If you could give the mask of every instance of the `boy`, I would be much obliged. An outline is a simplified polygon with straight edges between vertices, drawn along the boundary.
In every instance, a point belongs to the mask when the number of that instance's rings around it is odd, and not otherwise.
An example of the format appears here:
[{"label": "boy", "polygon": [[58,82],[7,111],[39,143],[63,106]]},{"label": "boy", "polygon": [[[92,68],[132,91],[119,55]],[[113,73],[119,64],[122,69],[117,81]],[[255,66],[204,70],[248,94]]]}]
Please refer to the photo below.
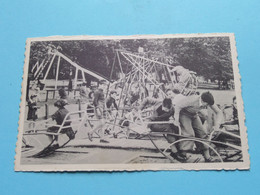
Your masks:
[{"label": "boy", "polygon": [[174,87],[174,88],[179,90],[182,93],[185,88],[185,87],[189,87],[187,86],[189,81],[192,77],[188,69],[183,68],[185,67],[179,66],[177,66],[171,70],[171,75],[172,73],[173,78],[176,82],[175,86]]},{"label": "boy", "polygon": [[117,111],[118,109],[118,107],[116,103],[117,92],[114,90],[112,90],[111,92],[110,90],[109,97],[106,102],[106,106],[109,111],[111,112],[114,107]]},{"label": "boy", "polygon": [[231,121],[226,122],[220,126],[227,125],[239,125],[238,119],[237,104],[236,100],[236,96],[234,96],[233,99],[233,104],[230,106],[226,106],[224,109],[232,108],[233,112],[233,115]]},{"label": "boy", "polygon": [[[182,135],[186,136],[195,137],[206,139],[207,137],[206,131],[203,125],[199,116],[199,112],[203,109],[206,109],[207,107],[211,108],[216,115],[214,123],[215,124],[214,129],[218,129],[220,126],[222,118],[222,113],[215,103],[213,95],[209,92],[205,92],[200,95],[196,95],[188,96],[179,95],[174,98],[173,102],[175,110],[174,118],[177,126],[181,125]],[[214,162],[213,158],[209,155],[209,147],[204,144],[197,144],[198,148],[201,150],[206,162]],[[180,144],[180,148],[182,151],[183,155],[186,155],[186,151],[193,149],[194,142],[190,141],[185,141]]]},{"label": "boy", "polygon": [[94,93],[94,99],[93,103],[95,108],[95,114],[97,119],[99,119],[99,120],[96,126],[93,130],[88,133],[88,137],[91,142],[92,140],[93,133],[97,133],[97,131],[100,131],[100,135],[99,133],[101,143],[110,143],[104,137],[104,133],[105,129],[104,128],[105,124],[106,112],[105,96],[105,92],[107,87],[106,82],[105,80],[100,80],[99,83],[99,87]]},{"label": "boy", "polygon": [[[150,98],[146,98],[139,108],[140,109],[142,110],[149,105],[150,106],[154,106],[153,113],[153,114],[150,118],[151,121],[158,121],[158,124],[151,124],[148,126],[151,130],[152,131],[157,132],[161,132],[178,133],[179,128],[173,124],[160,124],[159,120],[160,121],[169,121],[170,119],[174,114],[174,109],[172,105],[172,101],[170,98],[166,98],[161,102],[155,99]],[[179,154],[178,150],[175,145],[171,145],[171,151],[170,156],[174,158],[176,160],[180,162],[184,162],[188,159],[184,156],[180,153]],[[167,134],[166,138],[169,143],[174,143],[172,142],[176,141],[176,137],[172,135]]]}]

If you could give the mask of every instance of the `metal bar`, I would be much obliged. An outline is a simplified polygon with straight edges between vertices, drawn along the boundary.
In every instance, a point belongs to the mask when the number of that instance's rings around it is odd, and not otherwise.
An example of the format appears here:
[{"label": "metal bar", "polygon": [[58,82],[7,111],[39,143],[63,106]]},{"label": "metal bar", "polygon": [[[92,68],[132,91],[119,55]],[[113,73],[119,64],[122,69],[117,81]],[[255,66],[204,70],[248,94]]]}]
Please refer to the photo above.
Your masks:
[{"label": "metal bar", "polygon": [[[116,56],[115,54],[114,58],[111,71],[110,74],[110,78],[109,78],[111,82],[112,78],[112,77],[114,69],[116,57]],[[107,87],[106,97],[105,95],[106,99],[107,98],[109,89],[110,87],[110,81]]]},{"label": "metal bar", "polygon": [[238,150],[242,150],[243,149],[239,146],[231,144],[218,141],[216,141],[205,139],[195,137],[191,137],[183,135],[175,134],[176,133],[160,132],[151,132],[149,133],[156,134],[166,134],[182,138],[187,139],[193,139],[193,141],[197,140],[202,141],[213,143],[224,145],[225,145]]},{"label": "metal bar", "polygon": [[76,69],[74,81],[74,89],[78,88],[77,87],[77,83],[78,75],[78,71],[79,71],[77,67],[76,68]]},{"label": "metal bar", "polygon": [[201,143],[207,145],[210,149],[214,151],[215,155],[216,153],[218,157],[221,161],[223,164],[223,160],[220,155],[211,145],[204,141],[207,141],[205,140],[196,139],[190,138],[183,138],[185,139],[180,139],[172,143],[168,146],[169,147],[165,149],[164,152],[169,148],[174,145],[182,141],[193,141]]},{"label": "metal bar", "polygon": [[153,60],[140,56],[126,52],[122,51],[120,52],[128,55],[135,56],[135,57],[143,59],[148,61],[153,62],[157,64],[161,64],[160,65],[172,67],[172,66],[169,65],[164,63]]},{"label": "metal bar", "polygon": [[140,70],[134,63],[123,54],[122,55],[135,67],[143,74],[144,74],[145,77],[154,85],[160,89],[158,90],[161,90],[162,93],[165,94],[163,90],[159,88],[159,85],[160,84],[156,84],[150,79],[149,78],[149,77],[142,72]]},{"label": "metal bar", "polygon": [[172,162],[175,162],[170,158],[168,158],[170,157],[166,155],[162,150],[158,148],[154,141],[152,139],[149,134],[147,135],[150,140],[152,143],[156,148],[164,157],[168,159]]}]

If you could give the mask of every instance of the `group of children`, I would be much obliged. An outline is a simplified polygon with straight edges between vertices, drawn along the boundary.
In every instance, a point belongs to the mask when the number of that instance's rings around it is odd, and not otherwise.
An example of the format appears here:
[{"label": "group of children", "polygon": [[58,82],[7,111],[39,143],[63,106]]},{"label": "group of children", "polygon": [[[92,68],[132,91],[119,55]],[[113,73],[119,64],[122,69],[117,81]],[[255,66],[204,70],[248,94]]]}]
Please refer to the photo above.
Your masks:
[{"label": "group of children", "polygon": [[[153,114],[150,118],[151,121],[158,121],[158,123],[152,123],[149,127],[151,131],[160,132],[169,132],[166,137],[169,143],[173,143],[175,141],[180,137],[176,136],[173,136],[173,134],[179,134],[184,137],[189,138],[195,137],[201,139],[207,139],[209,135],[205,125],[205,121],[212,117],[211,114],[206,113],[214,113],[213,121],[212,125],[211,130],[219,130],[223,125],[234,124],[238,124],[237,114],[235,103],[232,105],[234,117],[234,120],[227,122],[223,124],[223,113],[216,104],[214,97],[210,92],[205,92],[201,94],[197,94],[189,96],[185,96],[180,94],[178,90],[173,90],[169,89],[166,91],[167,97],[161,101],[157,99],[151,98],[146,98],[140,106],[138,110],[143,110],[147,107],[153,107]],[[187,153],[194,150],[194,146],[196,145],[196,150],[202,154],[206,162],[215,162],[215,159],[212,158],[209,151],[209,145],[200,142],[188,141],[182,141],[175,145],[171,145],[171,151],[170,156],[176,160],[182,162],[186,162],[188,159]],[[173,124],[160,123],[160,121],[169,121],[171,117],[173,120]],[[213,112],[206,112],[211,110]]]},{"label": "group of children", "polygon": [[[181,135],[188,137],[195,137],[203,139],[207,139],[208,135],[204,125],[203,125],[208,116],[202,117],[202,111],[208,108],[212,110],[215,115],[212,129],[218,129],[222,125],[223,113],[216,104],[213,95],[209,92],[205,92],[201,94],[197,94],[186,96],[180,93],[180,88],[190,79],[188,73],[184,70],[180,68],[172,71],[178,79],[178,73],[187,74],[186,77],[181,77],[184,81],[179,81],[179,88],[169,89],[165,91],[167,97],[161,98],[149,97],[141,98],[136,86],[136,91],[132,90],[129,94],[125,94],[124,99],[129,101],[122,101],[123,107],[122,111],[124,114],[119,114],[118,96],[123,94],[121,90],[120,95],[116,89],[109,90],[108,83],[104,80],[99,81],[98,89],[91,90],[86,87],[86,83],[82,84],[79,89],[81,99],[88,99],[88,106],[87,111],[93,109],[93,114],[97,121],[88,133],[88,137],[90,141],[93,141],[93,136],[95,133],[99,135],[101,143],[109,143],[109,141],[106,137],[106,124],[108,120],[118,123],[114,119],[118,117],[119,124],[129,132],[129,123],[126,116],[133,110],[141,113],[146,107],[153,108],[153,113],[148,120],[153,121],[158,121],[158,124],[155,123],[148,126],[152,131],[176,133],[181,132]],[[59,91],[60,99],[53,104],[59,109],[50,117],[56,121],[57,125],[61,125],[69,111],[65,107],[67,104],[67,94],[63,87]],[[194,142],[190,141],[184,141],[179,144],[171,146],[171,156],[175,159],[181,162],[187,161],[187,151],[194,149]],[[36,121],[37,117],[37,89],[35,89],[36,93],[31,95],[28,104],[29,107],[27,119]],[[209,147],[205,144],[195,143],[198,150],[200,150],[204,157],[206,162],[214,162],[209,152]],[[70,139],[74,139],[75,135],[69,121],[64,125],[68,127],[63,129],[61,132],[67,135]],[[234,96],[232,108],[234,117],[233,121],[226,122],[226,125],[231,124],[238,124],[236,104],[236,100]],[[169,134],[166,139],[171,143],[177,140],[179,138]],[[53,146],[58,147],[58,136],[54,136],[54,140],[50,135],[50,139],[53,139]],[[160,124],[160,121],[169,121],[171,117],[175,120],[173,124]],[[59,128],[55,126],[48,128],[48,132],[57,132]],[[138,107],[132,105],[137,101],[140,103]],[[125,124],[121,124],[123,120]]]}]

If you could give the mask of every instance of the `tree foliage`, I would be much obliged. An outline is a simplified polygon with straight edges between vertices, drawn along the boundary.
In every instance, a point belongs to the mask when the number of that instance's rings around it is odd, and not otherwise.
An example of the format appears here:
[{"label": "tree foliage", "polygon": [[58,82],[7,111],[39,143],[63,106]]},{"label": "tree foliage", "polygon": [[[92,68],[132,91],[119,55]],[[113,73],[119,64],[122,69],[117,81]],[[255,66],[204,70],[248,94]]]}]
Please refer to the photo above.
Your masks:
[{"label": "tree foliage", "polygon": [[[115,56],[117,49],[124,50],[137,54],[139,46],[143,48],[148,57],[157,56],[162,62],[165,57],[170,56],[173,60],[170,64],[174,66],[179,65],[196,72],[199,76],[203,76],[207,79],[216,79],[220,80],[233,78],[231,55],[229,39],[228,37],[203,37],[199,38],[185,38],[151,39],[97,40],[84,40],[62,41],[42,41],[32,42],[31,47],[29,70],[38,61],[40,62],[47,57],[48,46],[55,48],[62,53],[81,66],[88,69],[99,73],[107,77],[109,77],[115,60],[118,60]],[[67,62],[61,60],[61,70],[65,74],[60,76],[65,79],[67,78],[70,70]],[[126,71],[131,67],[127,61],[121,60],[123,70]],[[113,78],[120,70],[118,64],[115,64]],[[57,63],[57,59],[54,63]]]}]

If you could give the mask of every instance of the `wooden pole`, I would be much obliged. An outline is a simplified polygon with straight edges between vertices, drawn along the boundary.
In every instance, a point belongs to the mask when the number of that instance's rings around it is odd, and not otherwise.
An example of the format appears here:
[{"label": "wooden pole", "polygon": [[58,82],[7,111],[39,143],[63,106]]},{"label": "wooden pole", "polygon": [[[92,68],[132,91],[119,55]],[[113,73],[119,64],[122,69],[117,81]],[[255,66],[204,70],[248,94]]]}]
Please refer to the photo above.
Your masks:
[{"label": "wooden pole", "polygon": [[55,90],[57,90],[57,84],[59,72],[60,61],[60,57],[59,55],[58,60],[56,72],[55,85]]},{"label": "wooden pole", "polygon": [[82,78],[84,83],[86,83],[85,75],[83,70],[81,70]]},{"label": "wooden pole", "polygon": [[74,67],[84,71],[86,73],[100,80],[106,80],[106,81],[108,80],[104,77],[102,77],[102,76],[95,73],[89,70],[85,69],[84,68],[80,66],[76,63],[69,59],[68,57],[57,51],[56,54],[57,54],[62,57],[62,58],[68,62]]},{"label": "wooden pole", "polygon": [[119,64],[119,66],[122,74],[123,73],[124,74],[121,63],[120,59],[119,54],[120,53],[116,52]]},{"label": "wooden pole", "polygon": [[107,98],[109,89],[110,88],[110,84],[111,82],[114,69],[116,58],[116,54],[114,57],[112,68],[110,74],[110,79],[109,77],[110,81],[107,87],[106,97],[105,95],[106,99]]},{"label": "wooden pole", "polygon": [[74,84],[74,88],[75,90],[77,86],[78,72],[78,68],[76,68],[75,77]]},{"label": "wooden pole", "polygon": [[[128,77],[124,84],[122,88],[122,90],[120,94],[118,106],[120,106],[122,98],[123,90],[124,92],[125,85],[128,81],[130,78],[131,77]],[[118,114],[118,109],[114,120],[113,127],[113,132],[114,130],[116,121],[119,113]],[[124,110],[123,108],[122,117],[123,115]]]},{"label": "wooden pole", "polygon": [[36,71],[39,65],[39,61],[37,61],[33,67],[32,66],[31,72],[33,72],[36,67]]},{"label": "wooden pole", "polygon": [[45,58],[40,65],[39,64],[39,68],[38,66],[34,74],[34,77],[36,77],[41,68],[42,68],[45,61]]},{"label": "wooden pole", "polygon": [[43,81],[45,81],[47,77],[51,67],[53,63],[54,59],[56,56],[56,54],[54,54],[52,59],[47,70],[44,78]]},{"label": "wooden pole", "polygon": [[45,100],[47,103],[48,99],[49,89],[48,91],[47,89],[46,94],[46,100]]},{"label": "wooden pole", "polygon": [[172,82],[172,88],[174,85],[174,83],[172,79],[169,67],[166,67],[168,72],[168,74],[170,78],[171,84]]},{"label": "wooden pole", "polygon": [[48,119],[49,111],[49,109],[48,104],[45,104],[45,119]]},{"label": "wooden pole", "polygon": [[[80,99],[77,100],[78,106],[78,110],[81,111],[81,103]],[[81,117],[81,113],[79,113],[79,117]]]}]

